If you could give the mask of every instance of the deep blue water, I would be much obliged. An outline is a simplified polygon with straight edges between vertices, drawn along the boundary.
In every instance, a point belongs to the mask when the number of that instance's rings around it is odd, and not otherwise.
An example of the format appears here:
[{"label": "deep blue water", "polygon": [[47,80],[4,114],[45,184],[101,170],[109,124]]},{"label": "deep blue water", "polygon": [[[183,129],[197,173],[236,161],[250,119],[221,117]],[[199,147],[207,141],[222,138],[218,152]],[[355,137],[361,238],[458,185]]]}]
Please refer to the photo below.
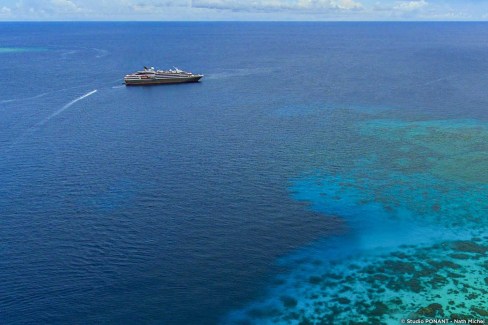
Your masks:
[{"label": "deep blue water", "polygon": [[[346,273],[345,262],[354,261],[365,267],[386,258],[372,254],[411,246],[410,256],[419,256],[426,247],[443,241],[464,240],[486,241],[488,176],[488,23],[0,23],[0,323],[15,324],[132,324],[207,324],[243,322],[258,323],[296,323],[308,314],[309,277],[318,270]],[[176,67],[206,75],[200,84],[125,88],[121,77],[144,66]],[[296,308],[281,295],[285,292],[297,301],[296,317],[283,314],[279,307]],[[350,315],[335,308],[336,322]],[[350,286],[348,299],[362,296]],[[477,286],[477,277],[465,280]],[[381,292],[369,300],[382,300]],[[323,296],[336,297],[330,290]]]}]

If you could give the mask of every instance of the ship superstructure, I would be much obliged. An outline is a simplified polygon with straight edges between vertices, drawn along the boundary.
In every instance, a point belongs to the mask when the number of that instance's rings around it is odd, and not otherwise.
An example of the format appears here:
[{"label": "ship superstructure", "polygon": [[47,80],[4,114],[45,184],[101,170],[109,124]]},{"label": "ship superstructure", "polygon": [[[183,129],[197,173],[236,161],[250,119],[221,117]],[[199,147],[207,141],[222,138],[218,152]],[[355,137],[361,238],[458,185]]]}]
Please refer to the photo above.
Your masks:
[{"label": "ship superstructure", "polygon": [[197,82],[204,76],[200,74],[195,74],[181,70],[175,67],[169,70],[157,70],[153,67],[150,68],[144,67],[144,70],[138,71],[134,73],[126,75],[124,78],[125,85],[142,85],[165,84],[185,83],[192,82]]}]

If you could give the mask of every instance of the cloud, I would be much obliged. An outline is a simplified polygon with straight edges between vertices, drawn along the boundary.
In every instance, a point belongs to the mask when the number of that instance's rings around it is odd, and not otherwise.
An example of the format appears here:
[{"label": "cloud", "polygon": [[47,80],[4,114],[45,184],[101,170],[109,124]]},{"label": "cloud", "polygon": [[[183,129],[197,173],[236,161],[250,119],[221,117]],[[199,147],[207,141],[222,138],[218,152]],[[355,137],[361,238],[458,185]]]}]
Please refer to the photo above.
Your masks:
[{"label": "cloud", "polygon": [[192,8],[219,9],[223,10],[244,11],[269,11],[273,12],[286,11],[294,11],[303,12],[331,10],[357,10],[362,8],[362,4],[353,0],[261,0],[263,1],[255,0],[192,0]]},{"label": "cloud", "polygon": [[5,8],[9,11],[10,16],[22,19],[29,19],[40,20],[49,19],[49,17],[62,16],[62,15],[71,16],[82,14],[86,11],[75,2],[80,2],[80,0],[20,0],[16,1],[12,1],[11,6],[0,8],[0,14],[3,14]]},{"label": "cloud", "polygon": [[414,0],[412,1],[405,1],[397,2],[397,3],[394,7],[395,10],[404,11],[415,11],[427,6],[428,2],[424,0]]},{"label": "cloud", "polygon": [[351,10],[352,9],[360,9],[362,8],[362,4],[358,2],[351,0],[343,0],[339,1],[335,1],[335,4],[336,8],[343,9]]},{"label": "cloud", "polygon": [[3,6],[4,7],[0,8],[0,15],[10,15],[12,11],[9,7]]},{"label": "cloud", "polygon": [[55,9],[56,10],[68,12],[74,12],[81,11],[82,9],[72,1],[68,0],[51,0],[51,3]]},{"label": "cloud", "polygon": [[130,2],[129,6],[131,9],[142,12],[147,12],[163,10],[169,8],[190,8],[190,2],[183,0],[157,0],[155,1],[138,1],[134,3]]}]

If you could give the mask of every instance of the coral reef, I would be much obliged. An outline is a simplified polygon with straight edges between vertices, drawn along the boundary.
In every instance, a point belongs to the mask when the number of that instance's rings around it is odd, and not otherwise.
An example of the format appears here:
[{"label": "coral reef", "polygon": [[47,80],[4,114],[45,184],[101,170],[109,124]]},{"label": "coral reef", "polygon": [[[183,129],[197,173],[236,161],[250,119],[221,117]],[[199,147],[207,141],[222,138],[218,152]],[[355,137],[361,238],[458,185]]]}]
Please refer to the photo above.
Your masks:
[{"label": "coral reef", "polygon": [[363,256],[359,256],[349,261],[336,262],[318,268],[304,265],[298,266],[285,283],[274,288],[273,292],[285,292],[288,294],[280,298],[281,304],[276,302],[272,295],[264,301],[257,303],[245,313],[240,316],[251,323],[258,323],[318,324],[398,324],[401,319],[485,319],[488,315],[488,288],[485,265],[488,259],[484,252],[488,247],[488,237],[462,242],[462,248],[478,248],[461,260],[454,260],[448,256],[459,250],[461,242],[444,242],[434,245],[399,249],[386,254]]}]

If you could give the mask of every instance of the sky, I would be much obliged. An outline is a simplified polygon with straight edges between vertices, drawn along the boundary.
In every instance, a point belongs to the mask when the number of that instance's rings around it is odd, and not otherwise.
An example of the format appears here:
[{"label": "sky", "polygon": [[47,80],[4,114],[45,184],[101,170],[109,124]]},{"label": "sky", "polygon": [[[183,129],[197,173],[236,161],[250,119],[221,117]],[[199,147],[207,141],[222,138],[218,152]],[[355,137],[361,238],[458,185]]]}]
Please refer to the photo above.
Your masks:
[{"label": "sky", "polygon": [[118,20],[151,21],[212,21],[217,20],[288,21],[405,21],[488,20],[488,0],[0,0],[0,21],[22,21],[26,20],[45,21],[87,20],[104,21]]}]

